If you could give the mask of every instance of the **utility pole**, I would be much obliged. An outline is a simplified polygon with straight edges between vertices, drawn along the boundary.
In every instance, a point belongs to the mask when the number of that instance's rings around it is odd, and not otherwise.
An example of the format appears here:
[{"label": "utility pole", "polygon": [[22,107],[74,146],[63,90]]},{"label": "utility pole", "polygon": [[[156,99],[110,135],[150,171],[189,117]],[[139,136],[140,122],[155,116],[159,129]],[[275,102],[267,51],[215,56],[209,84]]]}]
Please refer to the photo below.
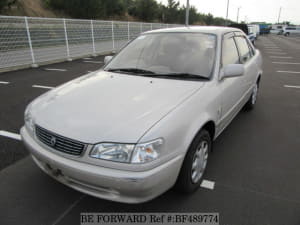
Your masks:
[{"label": "utility pole", "polygon": [[228,24],[228,18],[229,4],[229,0],[227,0],[227,6],[226,17],[225,26],[229,25]]},{"label": "utility pole", "polygon": [[189,24],[189,0],[187,0],[186,7],[186,18],[185,25],[188,26]]},{"label": "utility pole", "polygon": [[281,13],[282,7],[280,7],[278,16],[278,20],[277,23],[279,24]]},{"label": "utility pole", "polygon": [[237,16],[237,24],[239,21],[239,16],[240,8],[242,7],[238,7]]}]

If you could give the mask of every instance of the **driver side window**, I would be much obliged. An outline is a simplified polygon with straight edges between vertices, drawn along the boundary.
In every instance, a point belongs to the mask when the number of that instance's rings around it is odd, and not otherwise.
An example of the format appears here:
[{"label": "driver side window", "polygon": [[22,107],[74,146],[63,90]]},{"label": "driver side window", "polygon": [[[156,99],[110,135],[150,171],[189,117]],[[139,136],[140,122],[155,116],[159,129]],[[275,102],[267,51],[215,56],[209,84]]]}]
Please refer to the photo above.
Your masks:
[{"label": "driver side window", "polygon": [[239,64],[239,56],[235,41],[234,41],[233,37],[228,38],[224,39],[223,43],[222,52],[222,65],[223,67],[229,64]]}]

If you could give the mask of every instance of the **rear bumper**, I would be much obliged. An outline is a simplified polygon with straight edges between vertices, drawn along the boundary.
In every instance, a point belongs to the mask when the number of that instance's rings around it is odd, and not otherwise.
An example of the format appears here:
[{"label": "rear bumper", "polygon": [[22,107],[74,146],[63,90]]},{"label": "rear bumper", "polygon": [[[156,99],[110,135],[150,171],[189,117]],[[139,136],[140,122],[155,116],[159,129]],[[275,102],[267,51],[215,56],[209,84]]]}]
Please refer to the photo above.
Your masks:
[{"label": "rear bumper", "polygon": [[171,160],[151,170],[141,172],[127,171],[102,167],[73,160],[63,157],[47,150],[37,143],[34,138],[30,135],[24,127],[21,130],[21,134],[23,142],[30,152],[36,164],[45,172],[52,177],[64,184],[77,190],[90,195],[101,198],[119,202],[132,203],[139,203],[151,200],[164,192],[174,185],[176,181],[182,162],[183,158],[182,156],[178,156]]}]

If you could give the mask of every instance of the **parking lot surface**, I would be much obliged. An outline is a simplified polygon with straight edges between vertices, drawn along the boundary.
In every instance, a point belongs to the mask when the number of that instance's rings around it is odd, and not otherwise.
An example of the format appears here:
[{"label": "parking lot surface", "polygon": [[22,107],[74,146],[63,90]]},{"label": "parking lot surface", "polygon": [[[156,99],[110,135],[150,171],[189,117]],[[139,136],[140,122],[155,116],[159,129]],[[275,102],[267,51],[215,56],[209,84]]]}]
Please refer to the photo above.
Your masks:
[{"label": "parking lot surface", "polygon": [[241,111],[225,131],[219,136],[214,145],[214,151],[210,156],[208,168],[205,178],[207,182],[196,193],[186,196],[171,190],[150,202],[137,205],[129,205],[107,201],[88,196],[73,190],[57,182],[45,174],[33,163],[26,150],[18,139],[19,130],[23,123],[23,115],[26,105],[36,97],[44,93],[51,88],[77,77],[98,69],[103,65],[103,57],[79,59],[75,61],[49,65],[34,69],[29,69],[0,74],[0,209],[0,224],[56,225],[69,224],[80,224],[80,212],[220,212],[220,224],[237,225],[266,224],[279,225],[300,224],[300,79],[300,37],[287,37],[276,35],[260,36],[256,43],[257,47],[262,53],[264,61],[263,68],[264,72],[261,82],[258,101],[255,109],[250,112]]}]

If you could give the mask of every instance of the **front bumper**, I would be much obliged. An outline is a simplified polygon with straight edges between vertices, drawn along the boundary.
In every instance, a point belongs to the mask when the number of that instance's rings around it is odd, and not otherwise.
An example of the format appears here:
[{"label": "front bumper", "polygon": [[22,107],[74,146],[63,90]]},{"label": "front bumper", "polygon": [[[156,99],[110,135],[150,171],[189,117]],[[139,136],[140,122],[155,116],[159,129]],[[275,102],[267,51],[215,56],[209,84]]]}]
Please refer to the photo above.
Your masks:
[{"label": "front bumper", "polygon": [[151,170],[141,172],[127,171],[107,168],[81,162],[63,157],[47,150],[37,143],[35,139],[27,131],[24,126],[20,131],[23,142],[30,152],[36,164],[45,172],[52,177],[64,184],[74,189],[93,196],[118,202],[133,203],[139,203],[148,201],[156,197],[172,187],[175,183],[180,170],[183,158],[182,156],[178,156],[171,160]]}]

